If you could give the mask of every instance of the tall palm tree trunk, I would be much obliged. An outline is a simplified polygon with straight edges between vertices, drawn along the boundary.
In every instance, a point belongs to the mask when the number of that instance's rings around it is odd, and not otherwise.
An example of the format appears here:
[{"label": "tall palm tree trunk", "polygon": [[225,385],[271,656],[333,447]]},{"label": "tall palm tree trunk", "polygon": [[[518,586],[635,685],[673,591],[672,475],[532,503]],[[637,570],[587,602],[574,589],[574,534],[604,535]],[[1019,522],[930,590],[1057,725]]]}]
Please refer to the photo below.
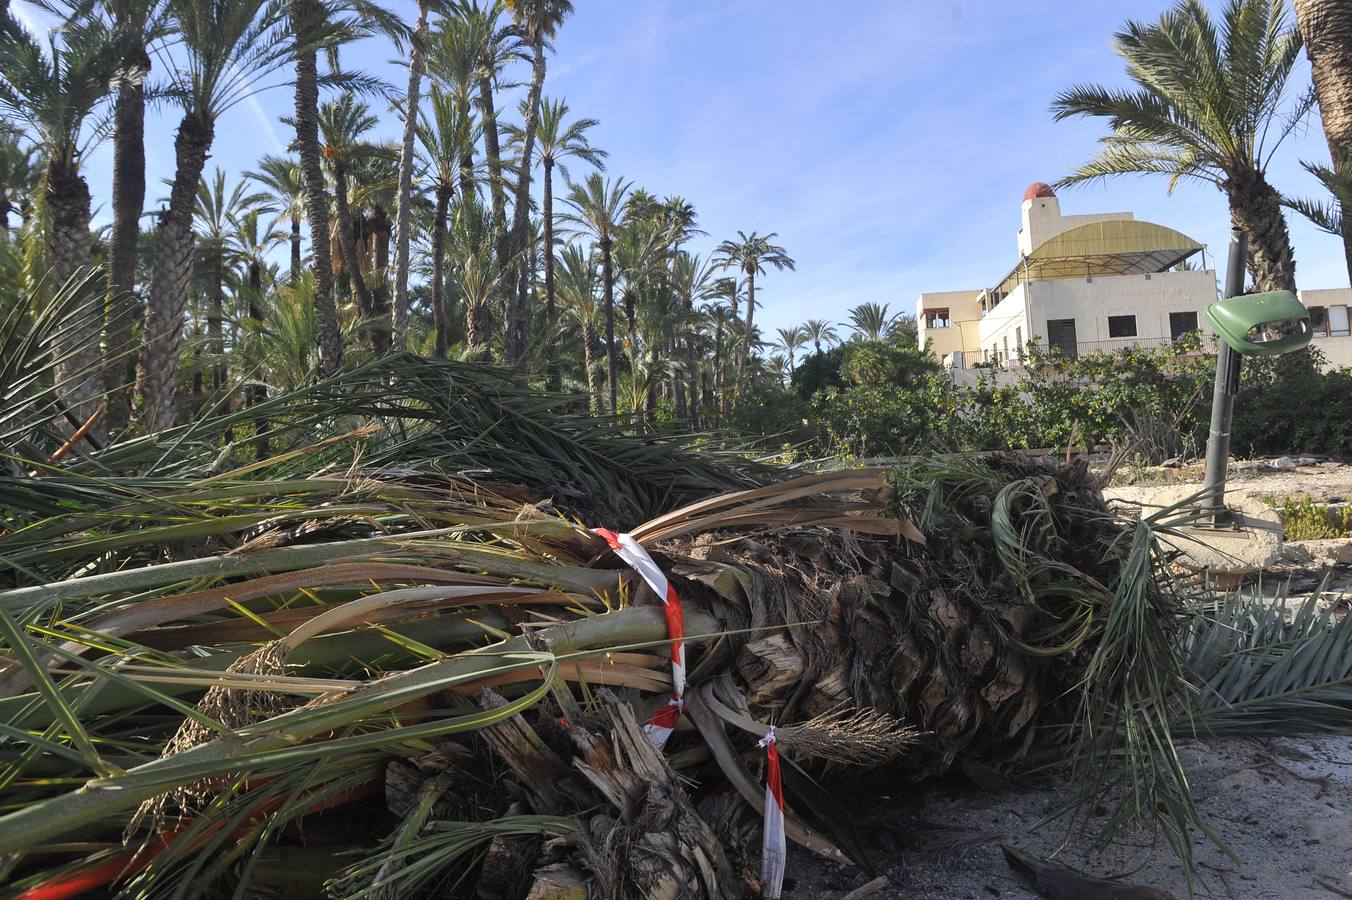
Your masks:
[{"label": "tall palm tree trunk", "polygon": [[339,245],[349,276],[360,315],[365,321],[363,327],[368,333],[368,341],[374,350],[374,340],[370,333],[372,328],[370,319],[374,314],[374,305],[362,271],[363,267],[357,249],[354,223],[348,200],[348,186],[345,165],[335,159],[334,171],[335,179],[335,202]]},{"label": "tall palm tree trunk", "polygon": [[327,194],[325,188],[318,131],[318,71],[314,34],[325,13],[319,0],[290,0],[289,11],[297,47],[295,98],[295,130],[305,191],[305,201],[310,230],[315,286],[314,296],[319,349],[319,370],[322,375],[334,374],[342,365],[343,349],[333,292],[333,273],[328,244],[329,227]]},{"label": "tall palm tree trunk", "polygon": [[590,415],[600,415],[601,399],[600,374],[597,368],[596,351],[596,342],[597,338],[594,327],[590,321],[584,321],[582,328],[584,359],[588,389],[588,404]]},{"label": "tall palm tree trunk", "polygon": [[755,272],[748,272],[748,290],[747,313],[743,337],[738,352],[736,367],[736,379],[734,387],[734,399],[741,394],[744,387],[746,362],[753,333],[753,329],[755,302]]},{"label": "tall palm tree trunk", "polygon": [[618,413],[617,374],[617,356],[614,329],[614,279],[611,238],[606,237],[601,240],[604,302],[605,306],[605,329],[607,360],[607,370],[609,401],[609,412],[613,415]]},{"label": "tall palm tree trunk", "polygon": [[[1345,0],[1295,0],[1294,4],[1300,29],[1310,61],[1324,130],[1335,171],[1352,171],[1352,5]],[[1339,201],[1346,264],[1352,280],[1352,203]]]},{"label": "tall palm tree trunk", "polygon": [[411,45],[409,82],[404,113],[404,128],[398,175],[395,223],[395,275],[393,321],[393,344],[397,351],[405,350],[409,299],[408,291],[413,163],[421,84],[425,63],[425,47],[428,31],[429,0],[418,0],[419,14]]},{"label": "tall palm tree trunk", "polygon": [[375,205],[371,218],[373,261],[372,265],[374,285],[371,289],[371,301],[373,305],[373,321],[371,331],[372,346],[377,353],[385,353],[391,348],[391,315],[388,277],[390,252],[394,237],[394,224],[382,205]]},{"label": "tall palm tree trunk", "polygon": [[527,254],[532,159],[539,116],[540,101],[546,70],[543,30],[537,28],[532,42],[533,58],[532,79],[526,103],[522,150],[513,213],[511,236],[511,246],[516,255],[515,293],[508,295],[509,305],[507,313],[505,355],[509,363],[516,363],[525,356],[529,338],[529,308],[528,299]]},{"label": "tall palm tree trunk", "polygon": [[[489,177],[490,198],[493,215],[493,227],[497,230],[496,249],[500,272],[500,281],[497,287],[504,311],[511,305],[508,299],[513,290],[512,280],[515,269],[507,264],[512,257],[511,236],[506,218],[506,206],[505,187],[502,173],[500,140],[493,94],[492,76],[486,75],[478,81],[480,107],[483,117],[482,130]],[[472,182],[472,165],[462,166],[462,172],[468,173]],[[462,198],[470,195],[463,184],[461,190]]]},{"label": "tall palm tree trunk", "polygon": [[120,62],[124,76],[118,87],[114,110],[114,146],[112,200],[113,220],[109,243],[108,265],[109,311],[105,380],[110,389],[107,422],[111,429],[124,429],[130,420],[136,365],[134,334],[137,301],[134,295],[140,218],[143,210],[146,187],[144,131],[145,100],[143,79],[152,65],[144,47],[138,45],[123,53]]},{"label": "tall palm tree trunk", "polygon": [[207,318],[208,336],[213,357],[213,375],[212,382],[213,390],[219,391],[226,383],[225,352],[223,334],[224,278],[223,247],[216,247],[212,257],[212,275],[210,304]]},{"label": "tall palm tree trunk", "polygon": [[481,299],[472,301],[466,297],[466,341],[470,358],[482,362],[491,361],[491,327],[486,302]]},{"label": "tall palm tree trunk", "polygon": [[[721,318],[716,326],[714,346],[714,392],[717,400],[716,421],[721,423],[728,411],[728,397],[723,332],[723,324]],[[736,316],[735,311],[733,317],[735,322]]]},{"label": "tall palm tree trunk", "polygon": [[554,344],[556,338],[557,326],[554,248],[552,173],[554,163],[546,158],[544,165],[543,190],[543,256],[546,299],[545,306],[545,356],[548,361],[546,388],[554,392],[561,388],[561,372]]},{"label": "tall palm tree trunk", "polygon": [[1258,291],[1285,290],[1294,291],[1296,287],[1294,257],[1279,195],[1259,172],[1245,172],[1225,184],[1233,225],[1246,231],[1249,237],[1248,269]]},{"label": "tall palm tree trunk", "polygon": [[[61,160],[53,160],[48,167],[47,203],[51,220],[48,238],[52,261],[52,288],[58,290],[78,276],[83,268],[89,266],[92,241],[90,232],[91,196],[87,183],[74,166]],[[64,382],[60,397],[75,417],[82,419],[93,413],[93,399],[102,393],[103,383],[99,338],[103,317],[91,313],[65,329],[57,348],[57,379]]]},{"label": "tall palm tree trunk", "polygon": [[435,329],[435,356],[440,359],[446,358],[449,346],[448,313],[445,304],[445,264],[447,220],[451,193],[450,184],[438,183],[436,190],[432,240],[432,269],[431,300]]},{"label": "tall palm tree trunk", "polygon": [[301,220],[298,212],[293,212],[290,218],[291,229],[290,240],[290,277],[292,288],[300,284],[302,268],[301,237]]},{"label": "tall palm tree trunk", "polygon": [[[478,80],[479,99],[483,120],[482,126],[484,145],[489,173],[490,193],[495,226],[502,230],[500,241],[505,239],[506,223],[505,193],[500,154],[500,139],[497,123],[491,76],[486,76]],[[466,195],[462,186],[462,197]]]},{"label": "tall palm tree trunk", "polygon": [[[250,262],[248,285],[249,289],[248,308],[250,318],[260,329],[265,318],[260,305],[262,290],[261,265],[256,259]],[[266,459],[269,451],[268,433],[270,426],[266,418],[260,415],[254,422],[255,434],[255,453],[258,460]],[[261,378],[261,372],[253,372],[253,380],[245,394],[245,406],[252,407],[263,403],[267,397],[267,389]]]},{"label": "tall palm tree trunk", "polygon": [[176,170],[171,187],[169,204],[154,240],[148,301],[137,382],[143,405],[142,425],[149,433],[178,423],[177,385],[184,319],[193,259],[194,236],[192,226],[196,195],[214,133],[213,121],[208,117],[189,110],[182,120],[175,140]]}]

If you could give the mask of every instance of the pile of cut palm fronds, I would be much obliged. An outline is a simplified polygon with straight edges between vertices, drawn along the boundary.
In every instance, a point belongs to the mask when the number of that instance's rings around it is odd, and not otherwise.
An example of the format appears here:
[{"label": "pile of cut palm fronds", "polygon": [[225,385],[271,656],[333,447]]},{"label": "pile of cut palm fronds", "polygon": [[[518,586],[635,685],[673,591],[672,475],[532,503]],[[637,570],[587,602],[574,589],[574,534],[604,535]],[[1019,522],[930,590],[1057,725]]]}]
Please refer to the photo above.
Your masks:
[{"label": "pile of cut palm fronds", "polygon": [[[990,773],[1061,761],[1089,791],[1116,806],[1107,830],[1154,823],[1186,857],[1188,829],[1200,826],[1171,747],[1176,732],[1216,711],[1196,686],[1229,670],[1214,660],[1225,653],[1172,594],[1147,523],[1115,519],[1084,470],[1000,456],[909,459],[894,469],[829,472],[786,479],[706,461],[688,449],[574,427],[556,447],[497,448],[510,467],[417,419],[421,401],[379,414],[407,429],[404,444],[383,444],[354,419],[310,423],[334,442],[300,457],[276,442],[280,459],[211,475],[201,462],[226,432],[145,439],[165,460],[138,477],[99,472],[122,444],[55,470],[39,467],[2,485],[20,499],[0,528],[0,643],[0,852],[8,884],[32,899],[110,891],[131,896],[521,896],[531,887],[559,896],[736,897],[757,884],[763,752],[756,741],[774,724],[785,761],[788,838],[820,854],[869,866],[869,846],[856,826],[869,801],[849,789],[868,770],[870,792],[959,766]],[[587,529],[640,510],[649,518],[629,532],[651,550],[682,596],[689,647],[688,717],[662,753],[637,726],[671,695],[666,621],[652,592]],[[614,447],[627,479],[606,495],[611,469],[586,468]],[[655,453],[687,460],[683,472],[642,461]],[[315,478],[301,467],[343,446]],[[417,463],[395,472],[400,445]],[[565,518],[559,487],[577,492]]]}]

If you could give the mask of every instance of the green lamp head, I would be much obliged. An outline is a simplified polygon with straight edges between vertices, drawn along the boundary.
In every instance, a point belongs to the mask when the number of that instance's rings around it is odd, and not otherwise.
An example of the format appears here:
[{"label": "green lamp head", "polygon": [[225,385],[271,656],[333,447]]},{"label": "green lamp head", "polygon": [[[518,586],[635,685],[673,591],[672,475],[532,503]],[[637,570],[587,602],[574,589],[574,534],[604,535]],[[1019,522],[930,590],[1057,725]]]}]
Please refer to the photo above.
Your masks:
[{"label": "green lamp head", "polygon": [[1226,344],[1242,355],[1274,356],[1302,348],[1309,343],[1312,337],[1309,312],[1291,291],[1273,291],[1233,297],[1209,306],[1206,312],[1208,322]]}]

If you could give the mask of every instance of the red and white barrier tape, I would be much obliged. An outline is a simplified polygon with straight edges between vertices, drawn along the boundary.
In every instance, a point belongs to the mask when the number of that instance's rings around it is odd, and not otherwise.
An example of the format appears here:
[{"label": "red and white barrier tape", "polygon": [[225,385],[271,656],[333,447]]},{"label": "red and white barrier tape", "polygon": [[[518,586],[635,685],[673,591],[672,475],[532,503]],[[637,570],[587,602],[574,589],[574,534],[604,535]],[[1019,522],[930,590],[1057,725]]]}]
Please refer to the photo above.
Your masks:
[{"label": "red and white barrier tape", "polygon": [[786,840],[784,810],[780,764],[776,741],[775,729],[772,725],[758,745],[766,749],[767,765],[761,881],[762,896],[774,900],[781,894],[786,861]]},{"label": "red and white barrier tape", "polygon": [[659,749],[663,747],[678,724],[684,704],[685,672],[684,624],[680,601],[673,586],[644,548],[629,535],[598,528],[595,533],[605,539],[613,551],[627,564],[634,569],[663,601],[671,644],[673,696],[667,705],[658,710],[644,725],[644,730]]}]

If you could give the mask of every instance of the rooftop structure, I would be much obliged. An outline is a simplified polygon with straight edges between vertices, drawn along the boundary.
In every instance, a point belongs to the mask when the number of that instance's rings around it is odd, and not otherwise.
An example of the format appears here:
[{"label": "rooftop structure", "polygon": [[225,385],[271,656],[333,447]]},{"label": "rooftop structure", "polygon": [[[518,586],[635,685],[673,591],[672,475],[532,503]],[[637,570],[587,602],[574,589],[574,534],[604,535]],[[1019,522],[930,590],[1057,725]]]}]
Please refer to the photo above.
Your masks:
[{"label": "rooftop structure", "polygon": [[1033,339],[1071,355],[1097,350],[1166,343],[1199,328],[1205,308],[1216,299],[1216,275],[1206,267],[1203,244],[1173,229],[1136,219],[1130,211],[1064,216],[1054,191],[1044,183],[1034,183],[1025,191],[1021,209],[1022,224],[1017,236],[1018,258],[1005,275],[988,288],[921,294],[917,308],[920,343],[926,344],[959,376],[964,371],[983,366],[1017,367],[1024,345]]}]

